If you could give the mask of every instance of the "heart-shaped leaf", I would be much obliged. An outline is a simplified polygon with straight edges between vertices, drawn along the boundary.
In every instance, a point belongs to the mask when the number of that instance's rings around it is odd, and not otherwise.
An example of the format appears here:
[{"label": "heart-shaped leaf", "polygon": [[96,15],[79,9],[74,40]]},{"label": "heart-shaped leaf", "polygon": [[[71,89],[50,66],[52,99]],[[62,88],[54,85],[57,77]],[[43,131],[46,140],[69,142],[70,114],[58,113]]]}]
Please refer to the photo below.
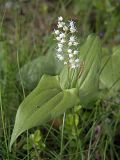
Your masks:
[{"label": "heart-shaped leaf", "polygon": [[38,85],[24,100],[19,107],[16,117],[15,124],[12,135],[10,145],[10,150],[11,148],[11,147],[14,142],[21,133],[28,129],[42,124],[49,120],[54,118],[65,112],[66,110],[67,109],[79,104],[79,100],[77,90],[76,88],[70,89],[62,90],[60,86],[59,77],[57,76],[52,76],[44,75],[41,79]]},{"label": "heart-shaped leaf", "polygon": [[44,56],[40,56],[37,58],[29,62],[23,66],[20,70],[21,75],[22,77],[23,83],[25,88],[30,90],[34,88],[37,84],[42,76],[42,75],[47,74],[51,75],[55,75],[59,74],[62,68],[62,66],[60,62],[59,64],[54,53],[53,49],[49,49],[47,54]]}]

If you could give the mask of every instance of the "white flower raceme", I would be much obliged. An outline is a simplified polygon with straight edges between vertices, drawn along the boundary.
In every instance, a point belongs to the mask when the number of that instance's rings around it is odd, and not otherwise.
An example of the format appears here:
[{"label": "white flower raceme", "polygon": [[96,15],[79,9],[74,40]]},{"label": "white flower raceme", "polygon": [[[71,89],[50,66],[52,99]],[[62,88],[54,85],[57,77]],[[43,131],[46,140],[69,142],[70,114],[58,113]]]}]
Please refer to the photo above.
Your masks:
[{"label": "white flower raceme", "polygon": [[69,21],[69,24],[67,24],[63,21],[63,17],[59,16],[61,17],[58,17],[58,23],[57,25],[58,29],[54,29],[54,32],[55,38],[57,41],[56,57],[57,57],[59,61],[63,61],[64,63],[64,65],[68,65],[71,69],[79,68],[80,66],[80,61],[78,57],[79,50],[78,52],[77,47],[78,43],[77,38],[74,34],[78,31],[77,30],[75,24],[75,22],[73,21]]}]

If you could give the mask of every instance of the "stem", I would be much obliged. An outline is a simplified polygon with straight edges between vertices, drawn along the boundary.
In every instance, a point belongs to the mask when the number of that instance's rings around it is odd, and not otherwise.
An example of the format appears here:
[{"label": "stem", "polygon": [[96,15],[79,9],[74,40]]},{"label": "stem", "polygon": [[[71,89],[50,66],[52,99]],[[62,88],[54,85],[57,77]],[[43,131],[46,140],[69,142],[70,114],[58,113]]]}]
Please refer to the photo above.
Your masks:
[{"label": "stem", "polygon": [[1,113],[1,117],[3,130],[4,136],[5,144],[7,155],[7,159],[9,160],[9,155],[7,142],[7,138],[6,134],[7,136],[6,129],[4,121],[3,111],[2,100],[1,87],[0,85],[0,103]]},{"label": "stem", "polygon": [[86,159],[90,160],[91,154],[90,155],[91,150],[92,142],[94,132],[94,128],[96,123],[97,109],[97,105],[96,107],[95,116],[94,115],[94,120],[93,124],[91,128],[91,136],[89,144],[88,154],[88,158]]},{"label": "stem", "polygon": [[65,120],[66,113],[64,113],[63,118],[62,130],[61,135],[61,143],[60,154],[61,160],[62,160],[62,156],[63,148],[64,136],[63,137],[64,132]]},{"label": "stem", "polygon": [[104,158],[103,156],[104,160],[106,159],[106,155],[107,145],[108,145],[107,140],[106,140],[104,152],[104,156],[103,154]]},{"label": "stem", "polygon": [[72,112],[73,116],[74,120],[73,118],[74,122],[74,127],[76,135],[76,143],[77,145],[76,152],[75,156],[76,155],[75,157],[77,157],[74,159],[78,159],[78,155],[77,155],[79,148],[78,149],[79,143],[79,138],[78,133],[78,129],[75,122],[75,114],[73,109],[73,114]]},{"label": "stem", "polygon": [[[2,124],[4,137],[6,150],[7,154],[7,159],[9,160],[9,154],[7,140],[7,136],[5,124],[4,119],[3,107],[2,102],[2,87],[0,83],[0,104],[1,116]],[[6,8],[3,13],[2,19],[0,25],[0,36],[2,32],[2,28],[5,16],[6,10]]]},{"label": "stem", "polygon": [[33,144],[33,148],[34,148],[37,159],[37,160],[41,160],[41,159],[37,150],[35,144],[34,146],[34,141]]},{"label": "stem", "polygon": [[20,65],[19,58],[18,49],[17,51],[17,62],[19,74],[21,84],[23,95],[24,99],[25,97],[25,91],[23,83],[22,78],[20,71]]},{"label": "stem", "polygon": [[[24,100],[25,98],[25,91],[23,83],[22,78],[20,71],[20,67],[19,58],[18,49],[17,52],[17,62],[19,74],[21,84]],[[30,155],[29,150],[29,134],[28,129],[26,133],[27,133],[27,159],[29,160],[29,153]]]}]

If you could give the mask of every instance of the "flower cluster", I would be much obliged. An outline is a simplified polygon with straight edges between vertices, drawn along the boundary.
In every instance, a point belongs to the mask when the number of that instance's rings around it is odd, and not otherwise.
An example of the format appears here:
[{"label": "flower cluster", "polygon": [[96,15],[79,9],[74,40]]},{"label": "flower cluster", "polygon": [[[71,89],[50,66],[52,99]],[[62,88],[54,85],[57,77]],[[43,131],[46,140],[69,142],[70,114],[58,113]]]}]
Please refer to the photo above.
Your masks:
[{"label": "flower cluster", "polygon": [[78,57],[78,53],[79,53],[77,49],[78,43],[76,36],[74,35],[77,31],[75,24],[75,22],[73,21],[69,21],[69,23],[67,24],[63,21],[63,17],[59,16],[61,17],[58,17],[58,22],[57,27],[59,28],[55,29],[54,30],[55,40],[56,38],[57,42],[56,55],[58,59],[59,60],[64,62],[64,65],[68,65],[71,69],[74,69],[80,67],[80,62]]}]

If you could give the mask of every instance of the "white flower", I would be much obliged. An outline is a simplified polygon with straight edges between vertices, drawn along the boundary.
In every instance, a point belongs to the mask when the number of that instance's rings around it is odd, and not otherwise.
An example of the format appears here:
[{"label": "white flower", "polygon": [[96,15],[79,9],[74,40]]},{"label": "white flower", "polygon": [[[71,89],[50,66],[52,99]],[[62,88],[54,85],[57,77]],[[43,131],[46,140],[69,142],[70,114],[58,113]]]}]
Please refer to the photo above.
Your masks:
[{"label": "white flower", "polygon": [[68,53],[72,53],[72,49],[68,49]]},{"label": "white flower", "polygon": [[61,38],[65,38],[65,33],[62,33],[58,36]]},{"label": "white flower", "polygon": [[72,58],[73,56],[73,54],[69,54],[69,58]]},{"label": "white flower", "polygon": [[75,24],[74,26],[75,22],[71,20],[72,21],[69,21],[70,28],[71,27],[75,27]]},{"label": "white flower", "polygon": [[60,41],[62,44],[66,42],[65,39],[61,39],[61,41]]},{"label": "white flower", "polygon": [[70,36],[69,42],[68,45],[71,46],[73,45],[76,46],[78,45],[78,42],[76,42],[76,37],[74,36]]},{"label": "white flower", "polygon": [[62,52],[62,48],[58,48],[57,50],[58,52]]},{"label": "white flower", "polygon": [[65,60],[64,65],[67,65],[67,62]]},{"label": "white flower", "polygon": [[72,33],[76,32],[76,29],[74,28],[70,28],[70,32]]},{"label": "white flower", "polygon": [[74,46],[77,46],[78,44],[78,42],[74,42]]},{"label": "white flower", "polygon": [[54,33],[57,35],[59,35],[60,31],[58,30],[54,30]]},{"label": "white flower", "polygon": [[69,42],[73,42],[71,43],[75,42],[75,38],[76,40],[75,36],[71,36],[69,40]]},{"label": "white flower", "polygon": [[61,15],[59,18],[58,16],[58,21],[63,21],[63,17]]},{"label": "white flower", "polygon": [[74,62],[74,59],[69,59],[69,62],[72,63]]},{"label": "white flower", "polygon": [[59,43],[58,42],[58,47],[61,48],[63,47],[63,44]]},{"label": "white flower", "polygon": [[70,27],[70,32],[72,33],[76,32],[75,22],[74,21],[70,21],[69,25]]},{"label": "white flower", "polygon": [[65,58],[60,54],[57,54],[57,58],[61,61]]},{"label": "white flower", "polygon": [[59,36],[55,38],[57,39],[56,40],[60,41],[61,39]]},{"label": "white flower", "polygon": [[56,55],[58,59],[61,57],[61,56],[62,55],[57,53]]},{"label": "white flower", "polygon": [[74,50],[73,54],[76,55],[78,54],[78,51],[76,50]]},{"label": "white flower", "polygon": [[60,23],[59,21],[57,26],[59,27],[57,28],[61,28],[64,27],[65,23],[60,21]]},{"label": "white flower", "polygon": [[79,63],[79,59],[78,58],[74,61],[77,63]]},{"label": "white flower", "polygon": [[72,46],[72,42],[70,42],[69,41],[68,46]]},{"label": "white flower", "polygon": [[62,54],[59,58],[60,61],[64,60],[64,56],[63,58]]},{"label": "white flower", "polygon": [[75,63],[74,65],[73,63],[71,66],[72,69],[75,69],[76,67]]},{"label": "white flower", "polygon": [[62,28],[63,27],[62,23],[58,23],[58,26],[57,24],[58,28]]},{"label": "white flower", "polygon": [[66,26],[64,26],[63,29],[64,31],[68,31],[68,27]]}]

